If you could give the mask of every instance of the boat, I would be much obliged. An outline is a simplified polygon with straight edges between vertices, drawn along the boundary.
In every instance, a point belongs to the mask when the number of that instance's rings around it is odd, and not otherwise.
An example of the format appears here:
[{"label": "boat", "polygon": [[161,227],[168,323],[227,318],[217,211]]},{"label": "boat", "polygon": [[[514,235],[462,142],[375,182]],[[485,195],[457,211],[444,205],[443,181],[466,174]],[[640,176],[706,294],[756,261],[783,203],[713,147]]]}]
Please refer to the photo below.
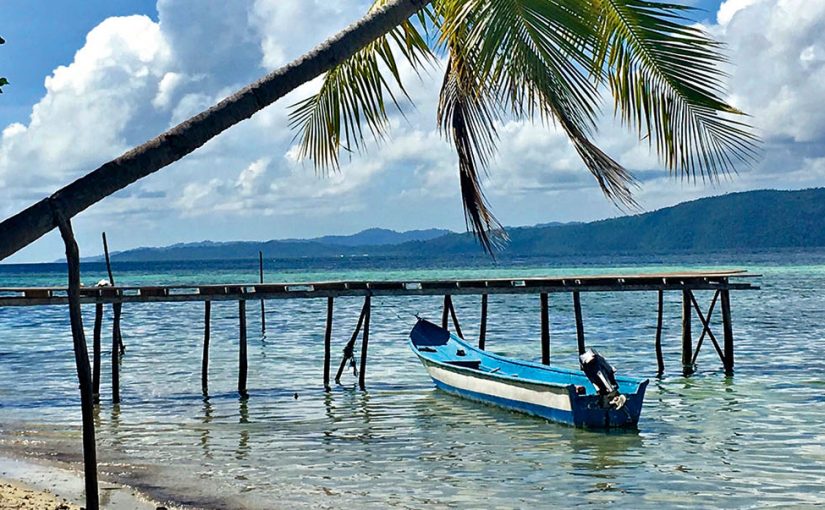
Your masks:
[{"label": "boat", "polygon": [[555,422],[586,428],[637,428],[648,380],[614,376],[614,371],[601,355],[590,349],[580,356],[581,370],[570,370],[501,356],[476,348],[447,330],[420,318],[410,333],[410,346],[427,370],[438,389],[468,399],[543,418]]}]

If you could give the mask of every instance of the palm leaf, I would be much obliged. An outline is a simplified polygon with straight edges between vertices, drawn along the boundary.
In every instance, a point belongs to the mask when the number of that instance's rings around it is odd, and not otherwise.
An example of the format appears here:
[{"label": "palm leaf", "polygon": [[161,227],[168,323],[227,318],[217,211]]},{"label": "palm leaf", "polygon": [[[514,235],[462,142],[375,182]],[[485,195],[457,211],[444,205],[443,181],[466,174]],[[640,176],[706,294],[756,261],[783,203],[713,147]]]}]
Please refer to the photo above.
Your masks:
[{"label": "palm leaf", "polygon": [[474,68],[479,75],[477,79],[489,81],[498,99],[517,117],[557,122],[565,132],[587,168],[594,176],[606,196],[619,206],[637,207],[631,195],[636,182],[628,171],[596,146],[589,138],[594,130],[601,100],[599,92],[589,76],[595,40],[592,21],[578,0],[478,0],[454,7],[454,16],[446,15],[445,32],[448,37],[457,37],[462,24],[470,25],[465,42],[466,47],[476,48]]},{"label": "palm leaf", "polygon": [[725,60],[718,44],[697,27],[688,25],[689,20],[685,15],[689,7],[655,1],[633,0],[591,0],[597,16],[599,42],[594,53],[594,69],[603,67],[615,102],[615,108],[624,123],[636,128],[641,139],[647,138],[668,167],[690,178],[707,177],[715,181],[719,175],[734,171],[736,163],[752,163],[757,152],[758,140],[746,124],[736,119],[742,113],[725,102],[722,84],[725,77],[718,67]]},{"label": "palm leaf", "polygon": [[478,58],[478,48],[467,44],[471,22],[469,16],[457,17],[457,11],[465,7],[460,3],[443,2],[436,5],[440,20],[450,20],[451,24],[438,24],[441,33],[440,44],[449,56],[439,98],[437,121],[441,133],[457,150],[460,189],[467,228],[474,234],[486,252],[491,255],[507,241],[506,233],[492,212],[483,191],[481,179],[486,172],[488,163],[495,153],[498,137],[495,127],[501,113],[501,107],[493,91],[484,79],[484,74],[477,68]]},{"label": "palm leaf", "polygon": [[[402,82],[399,67],[393,52],[393,47],[397,48],[416,71],[433,59],[429,46],[413,22],[406,20],[386,35],[377,39],[325,75],[319,92],[291,106],[289,126],[297,131],[296,137],[299,141],[299,158],[311,158],[317,170],[325,172],[339,167],[339,150],[351,151],[359,150],[365,142],[364,124],[373,137],[379,140],[384,137],[388,124],[387,104],[391,104],[401,111],[398,99],[392,91],[392,85],[396,86],[405,97],[409,98]],[[376,0],[370,11],[381,8],[388,0]],[[424,14],[419,14],[419,23],[426,28]]]}]

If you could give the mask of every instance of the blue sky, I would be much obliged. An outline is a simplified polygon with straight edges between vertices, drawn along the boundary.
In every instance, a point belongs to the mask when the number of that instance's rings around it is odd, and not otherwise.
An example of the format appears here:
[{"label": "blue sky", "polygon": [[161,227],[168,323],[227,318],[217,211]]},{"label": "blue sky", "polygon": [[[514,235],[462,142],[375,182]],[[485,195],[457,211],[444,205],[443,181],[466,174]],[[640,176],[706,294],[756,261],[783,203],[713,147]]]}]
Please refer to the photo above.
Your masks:
[{"label": "blue sky", "polygon": [[[237,88],[296,57],[358,17],[368,5],[362,0],[256,0],[225,2],[196,0],[50,2],[26,0],[4,0],[0,5],[0,34],[8,41],[0,50],[0,72],[12,82],[0,99],[0,216],[6,217],[119,154],[210,105]],[[100,253],[99,231],[106,230],[115,249],[203,240],[269,239],[353,232],[375,226],[398,229],[439,227],[463,230],[454,155],[435,130],[434,112],[439,69],[419,80],[408,71],[415,107],[406,107],[406,119],[394,115],[392,138],[344,161],[341,173],[319,179],[310,165],[296,160],[293,138],[286,125],[289,104],[312,92],[312,83],[211,142],[199,152],[85,211],[74,221],[83,255]],[[668,175],[648,149],[606,115],[597,142],[643,181],[637,197],[645,209],[653,209],[700,196],[767,187],[791,189],[825,185],[825,114],[818,102],[825,83],[825,3],[800,0],[703,0],[693,3],[704,10],[697,18],[724,44],[734,65],[728,69],[730,101],[748,112],[765,141],[764,156],[760,163],[717,185],[683,182]],[[501,222],[508,225],[525,225],[553,221],[592,220],[621,214],[605,200],[561,134],[545,127],[512,122],[500,126],[500,153],[491,166],[486,192]],[[61,257],[62,245],[54,233],[7,260],[11,262],[53,260]]]}]

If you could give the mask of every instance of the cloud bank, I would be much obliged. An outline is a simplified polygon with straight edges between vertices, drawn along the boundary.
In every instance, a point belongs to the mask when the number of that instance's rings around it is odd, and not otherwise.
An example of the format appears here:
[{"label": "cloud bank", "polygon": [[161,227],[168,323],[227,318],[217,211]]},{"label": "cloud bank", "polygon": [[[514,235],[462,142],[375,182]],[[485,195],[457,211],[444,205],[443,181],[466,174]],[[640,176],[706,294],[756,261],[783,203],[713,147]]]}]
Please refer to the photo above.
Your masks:
[{"label": "cloud bank", "polygon": [[[46,94],[32,109],[28,122],[3,126],[0,138],[0,215],[6,217],[101,164],[205,108],[264,73],[295,58],[366,12],[369,3],[357,0],[262,0],[224,3],[159,0],[157,22],[143,15],[109,18],[93,29],[72,60],[45,78]],[[463,227],[454,155],[435,130],[435,105],[441,70],[437,68],[420,79],[407,70],[414,106],[393,117],[391,138],[343,160],[342,169],[326,177],[316,176],[311,164],[296,161],[293,134],[287,127],[287,106],[313,91],[312,83],[215,139],[194,154],[90,209],[78,219],[81,248],[95,254],[100,230],[108,230],[118,249],[180,241],[294,237],[353,231],[372,226],[396,228]],[[668,175],[645,145],[608,118],[598,139],[600,146],[640,176],[639,201],[649,209],[700,196],[761,187],[795,188],[825,185],[825,110],[819,104],[825,85],[825,3],[802,0],[728,0],[722,3],[709,30],[726,44],[731,63],[729,89],[731,102],[748,112],[766,143],[762,162],[715,186],[687,183]],[[486,182],[487,194],[502,223],[515,225],[564,220],[590,220],[620,213],[605,200],[563,135],[550,127],[510,121],[499,126],[500,150]],[[57,243],[46,243],[25,253],[24,259],[54,259],[61,253]]]}]

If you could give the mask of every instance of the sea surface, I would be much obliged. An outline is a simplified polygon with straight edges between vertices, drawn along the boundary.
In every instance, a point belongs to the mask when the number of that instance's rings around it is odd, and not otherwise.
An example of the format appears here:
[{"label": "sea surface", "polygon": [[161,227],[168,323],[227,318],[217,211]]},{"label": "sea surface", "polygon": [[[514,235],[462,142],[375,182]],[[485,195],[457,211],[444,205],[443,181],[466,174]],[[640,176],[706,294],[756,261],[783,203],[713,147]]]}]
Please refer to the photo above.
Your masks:
[{"label": "sea surface", "polygon": [[[683,377],[680,362],[680,293],[666,293],[664,322],[665,376],[657,379],[654,346],[657,293],[587,293],[582,296],[587,343],[601,351],[621,374],[651,378],[638,431],[602,432],[576,429],[466,401],[438,392],[405,342],[417,315],[439,318],[440,297],[373,298],[366,391],[359,391],[350,368],[329,394],[322,389],[323,343],[326,299],[267,301],[265,334],[261,333],[260,304],[247,303],[249,338],[249,400],[237,396],[238,304],[231,301],[213,303],[209,394],[201,394],[200,375],[204,307],[202,303],[124,305],[122,330],[127,350],[121,361],[121,405],[111,405],[111,310],[106,307],[101,403],[96,413],[98,452],[104,477],[133,484],[161,499],[205,508],[546,508],[557,507],[692,508],[813,507],[825,505],[825,252],[777,252],[588,259],[523,259],[492,262],[414,261],[364,257],[317,260],[266,260],[266,281],[367,280],[636,273],[738,267],[762,275],[753,280],[762,290],[731,293],[737,365],[734,377],[726,377],[711,343],[705,341],[694,376]],[[0,308],[0,451],[78,462],[80,458],[80,408],[68,316],[66,307]],[[487,349],[528,360],[539,358],[539,296],[490,296]],[[258,261],[210,263],[114,263],[115,280],[122,285],[256,282]],[[551,294],[552,363],[576,367],[575,323],[569,294]],[[61,264],[0,265],[0,287],[65,284],[65,268]],[[362,299],[341,297],[334,302],[333,371],[357,320]],[[465,336],[477,335],[479,296],[455,296],[454,300]],[[83,280],[88,286],[107,276],[101,263],[83,265]],[[86,306],[83,316],[90,346],[94,307]],[[722,339],[718,306],[711,323]],[[706,310],[712,295],[702,292],[696,297]],[[700,335],[699,320],[694,319],[694,339]]]}]

